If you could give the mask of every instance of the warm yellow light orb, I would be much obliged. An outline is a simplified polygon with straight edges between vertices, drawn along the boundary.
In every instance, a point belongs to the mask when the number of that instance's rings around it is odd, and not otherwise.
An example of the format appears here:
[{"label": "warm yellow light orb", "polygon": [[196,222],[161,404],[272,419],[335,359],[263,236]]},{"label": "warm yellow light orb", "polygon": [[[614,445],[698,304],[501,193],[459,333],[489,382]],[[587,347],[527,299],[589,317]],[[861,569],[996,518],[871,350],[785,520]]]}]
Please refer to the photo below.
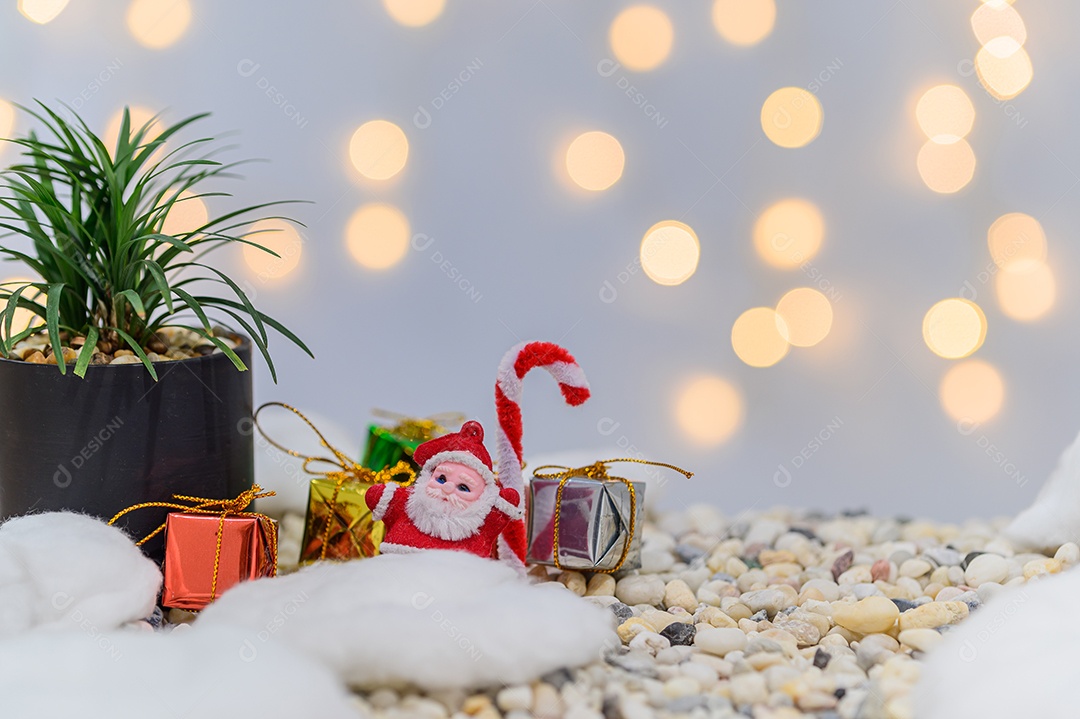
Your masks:
[{"label": "warm yellow light orb", "polygon": [[1030,83],[1033,77],[1033,68],[1026,50],[1010,37],[999,37],[990,41],[977,52],[975,60],[975,68],[981,83],[988,92],[996,98],[1001,100],[1010,99],[1020,94]]},{"label": "warm yellow light orb", "polygon": [[776,16],[775,0],[715,0],[712,10],[712,18],[714,26],[719,34],[730,43],[741,46],[748,46],[756,44],[768,36],[774,27]]},{"label": "warm yellow light orb", "polygon": [[788,352],[789,344],[785,337],[791,333],[786,327],[784,319],[778,315],[776,311],[767,307],[757,307],[746,311],[735,321],[731,334],[732,346],[737,356],[745,363],[754,367],[769,367],[780,361]]},{"label": "warm yellow light orb", "polygon": [[153,49],[162,49],[173,44],[181,38],[189,26],[192,16],[192,10],[188,0],[133,0],[128,8],[126,19],[128,28],[133,37],[143,46]]},{"label": "warm yellow light orb", "polygon": [[975,116],[975,109],[970,99],[962,89],[954,85],[938,85],[926,91],[919,100],[916,107],[916,118],[920,127],[927,137],[940,144],[948,144],[967,136],[971,130]]},{"label": "warm yellow light orb", "polygon": [[162,226],[162,234],[178,237],[182,237],[197,230],[205,225],[209,216],[208,209],[202,198],[197,196],[189,190],[185,190],[180,193],[170,208]]},{"label": "warm yellow light orb", "polygon": [[398,174],[406,164],[409,147],[408,140],[403,130],[394,123],[384,120],[373,120],[363,124],[355,131],[350,140],[349,153],[353,165],[360,174],[367,178],[377,180],[386,180]]},{"label": "warm yellow light orb", "polygon": [[445,6],[445,0],[383,0],[383,6],[392,19],[403,26],[412,27],[419,27],[429,24],[441,15]]},{"label": "warm yellow light orb", "polygon": [[[130,125],[129,132],[132,136],[148,123],[154,121],[142,139],[142,145],[149,143],[159,135],[161,130],[160,122],[155,120],[156,113],[147,107],[135,105],[129,108],[129,121]],[[102,136],[102,141],[111,153],[115,153],[123,118],[123,108],[115,112],[111,117]],[[152,157],[157,157],[161,150],[160,148]]]},{"label": "warm yellow light orb", "polygon": [[592,191],[601,191],[607,189],[620,179],[625,165],[625,156],[621,145],[616,138],[607,133],[599,131],[592,131],[581,134],[573,140],[566,152],[566,169],[572,180],[582,188]]},{"label": "warm yellow light orb", "polygon": [[917,168],[921,178],[928,188],[935,192],[943,194],[955,193],[967,185],[973,177],[976,164],[976,160],[973,150],[966,140],[954,137],[953,141],[943,144],[932,139],[927,141],[920,150],[917,157]]},{"label": "warm yellow light orb", "polygon": [[[16,123],[16,110],[14,105],[0,97],[0,138],[11,138],[14,132]],[[0,156],[4,153],[7,147],[10,143],[4,142],[0,142]]]},{"label": "warm yellow light orb", "polygon": [[981,45],[986,45],[996,38],[1001,37],[1011,38],[1018,45],[1022,45],[1026,42],[1027,34],[1025,25],[1021,16],[1011,5],[1003,3],[998,4],[986,3],[979,6],[971,16],[971,24],[974,34]]},{"label": "warm yellow light orb", "polygon": [[1000,410],[1004,402],[1005,392],[1004,383],[998,371],[989,363],[979,360],[968,360],[952,366],[945,374],[941,382],[939,391],[941,404],[946,412],[955,420],[969,422],[984,422],[994,417]]},{"label": "warm yellow light orb", "polygon": [[259,279],[280,279],[292,273],[299,265],[303,250],[304,241],[296,227],[290,223],[280,219],[266,219],[254,223],[245,239],[272,250],[278,257],[248,245],[243,245],[243,256],[245,262],[253,274]]},{"label": "warm yellow light orb", "polygon": [[645,234],[641,243],[639,255],[643,269],[648,277],[658,284],[671,286],[683,283],[693,275],[697,268],[700,256],[700,246],[698,238],[694,230],[684,223],[673,220],[666,220],[653,225]]},{"label": "warm yellow light orb", "polygon": [[658,8],[647,5],[635,5],[624,10],[617,15],[610,28],[609,39],[612,50],[617,60],[628,69],[636,71],[646,71],[654,69],[664,62],[671,51],[674,35],[672,23],[666,14]]},{"label": "warm yellow light orb", "polygon": [[40,24],[46,24],[54,19],[65,9],[68,4],[68,0],[18,0],[18,10],[23,16],[35,23]]},{"label": "warm yellow light orb", "polygon": [[[19,306],[14,313],[12,323],[12,332],[17,333],[27,329],[33,324],[44,327],[45,321],[40,316],[28,309]],[[31,282],[41,282],[40,278],[34,279],[24,276],[12,276],[0,281],[0,289],[7,291],[16,291],[20,285]],[[21,293],[22,298],[36,302],[44,307],[47,303],[47,294],[33,288],[28,288]]]},{"label": "warm yellow light orb", "polygon": [[347,223],[346,238],[348,248],[354,260],[364,268],[375,270],[387,269],[399,263],[408,251],[410,230],[408,220],[400,210],[388,204],[373,203],[364,205],[355,212]]},{"label": "warm yellow light orb", "polygon": [[969,356],[982,346],[986,336],[987,322],[984,313],[978,305],[968,300],[960,298],[952,298],[940,301],[931,307],[924,317],[922,332],[924,341],[930,350],[943,358],[956,359]]},{"label": "warm yellow light orb", "polygon": [[789,198],[777,202],[767,208],[755,222],[753,234],[754,244],[759,256],[772,266],[784,269],[794,269],[814,256],[821,246],[824,234],[824,220],[818,208],[811,202],[798,198]]},{"label": "warm yellow light orb", "polygon": [[677,393],[675,405],[675,418],[681,433],[697,444],[708,446],[718,445],[729,439],[741,425],[744,413],[742,396],[731,383],[717,376],[704,375],[691,378],[684,383]]},{"label": "warm yellow light orb", "polygon": [[1013,319],[1021,321],[1032,321],[1041,318],[1053,307],[1056,296],[1056,285],[1053,274],[1045,262],[1034,260],[1019,260],[1011,263],[999,271],[995,281],[995,287],[999,304],[1003,313]]},{"label": "warm yellow light orb", "polygon": [[988,243],[991,257],[1000,268],[1015,262],[1026,260],[1034,260],[1038,262],[1045,260],[1047,251],[1047,240],[1042,226],[1035,218],[1023,213],[1008,213],[998,218],[988,229]]},{"label": "warm yellow light orb", "polygon": [[784,87],[773,92],[763,103],[760,119],[762,128],[767,138],[780,147],[791,148],[803,147],[815,139],[821,131],[823,120],[823,110],[816,96],[803,88],[795,87]]},{"label": "warm yellow light orb", "polygon": [[777,304],[776,313],[781,322],[778,326],[778,330],[783,338],[792,345],[800,347],[811,347],[821,342],[830,332],[833,320],[833,309],[826,295],[812,288],[803,287],[794,289],[785,294]]}]

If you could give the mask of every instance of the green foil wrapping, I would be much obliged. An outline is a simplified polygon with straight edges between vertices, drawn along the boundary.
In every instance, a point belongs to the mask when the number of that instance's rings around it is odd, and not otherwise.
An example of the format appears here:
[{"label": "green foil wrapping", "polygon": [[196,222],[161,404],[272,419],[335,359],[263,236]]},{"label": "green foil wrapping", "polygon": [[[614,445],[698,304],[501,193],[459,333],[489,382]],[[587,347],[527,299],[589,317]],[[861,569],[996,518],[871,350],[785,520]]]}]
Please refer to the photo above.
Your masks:
[{"label": "green foil wrapping", "polygon": [[[347,482],[342,484],[334,498],[336,481],[324,478],[311,479],[308,505],[301,554],[301,563],[305,564],[323,559],[334,560],[346,560],[376,556],[385,531],[384,523],[373,519],[364,499],[367,489],[375,485],[365,482]],[[323,545],[326,538],[326,551],[323,557]]]},{"label": "green foil wrapping", "polygon": [[371,425],[361,462],[362,465],[376,471],[393,465],[402,460],[408,462],[417,472],[420,468],[413,460],[413,452],[425,440],[419,439],[413,440],[394,433],[392,429],[377,425]]}]

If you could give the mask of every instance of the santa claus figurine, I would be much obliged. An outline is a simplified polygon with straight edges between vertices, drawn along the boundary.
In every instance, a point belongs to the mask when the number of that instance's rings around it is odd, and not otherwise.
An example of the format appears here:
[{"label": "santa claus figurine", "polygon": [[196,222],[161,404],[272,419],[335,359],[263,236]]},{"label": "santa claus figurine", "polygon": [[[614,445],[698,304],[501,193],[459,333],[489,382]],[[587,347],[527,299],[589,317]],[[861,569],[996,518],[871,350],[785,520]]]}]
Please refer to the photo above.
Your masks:
[{"label": "santa claus figurine", "polygon": [[484,431],[477,421],[467,421],[459,432],[440,436],[417,447],[412,458],[422,468],[414,484],[405,487],[394,483],[377,484],[366,491],[365,500],[375,519],[385,522],[386,531],[379,551],[383,553],[409,553],[427,549],[442,549],[464,551],[488,558],[493,556],[497,538],[511,521],[522,517],[518,491],[500,486],[495,477],[490,456],[483,443]]}]

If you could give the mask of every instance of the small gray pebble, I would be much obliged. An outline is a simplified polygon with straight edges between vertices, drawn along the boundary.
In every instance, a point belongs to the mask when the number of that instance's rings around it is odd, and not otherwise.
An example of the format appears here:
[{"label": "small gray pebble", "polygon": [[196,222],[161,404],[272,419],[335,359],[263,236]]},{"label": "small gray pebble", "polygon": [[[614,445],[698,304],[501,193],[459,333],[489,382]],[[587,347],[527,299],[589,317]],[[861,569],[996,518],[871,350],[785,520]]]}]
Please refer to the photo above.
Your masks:
[{"label": "small gray pebble", "polygon": [[721,572],[717,572],[711,576],[710,581],[721,581],[730,583],[734,584],[737,581],[735,577],[727,573]]},{"label": "small gray pebble", "polygon": [[672,646],[678,645],[689,646],[693,644],[696,633],[696,629],[695,625],[681,622],[673,622],[660,631],[659,634],[668,639]]},{"label": "small gray pebble", "polygon": [[704,707],[706,702],[705,697],[701,695],[692,695],[680,697],[670,701],[666,704],[666,708],[671,712],[677,714],[684,714],[700,707]]},{"label": "small gray pebble", "polygon": [[560,668],[542,676],[541,679],[556,688],[561,689],[565,684],[573,682],[574,678],[569,669],[565,668]]},{"label": "small gray pebble", "polygon": [[705,550],[695,546],[686,544],[678,544],[675,548],[675,553],[684,563],[689,564],[705,554]]},{"label": "small gray pebble", "polygon": [[919,606],[916,602],[910,600],[899,598],[893,598],[891,601],[895,604],[901,613],[902,613]]},{"label": "small gray pebble", "polygon": [[620,602],[615,602],[608,606],[609,608],[621,622],[625,621],[634,616],[633,609],[624,603]]},{"label": "small gray pebble", "polygon": [[658,678],[658,673],[655,661],[648,653],[640,650],[632,650],[624,654],[607,656],[606,661],[610,664],[636,675],[654,679]]},{"label": "small gray pebble", "polygon": [[822,649],[818,648],[813,658],[813,665],[819,669],[824,669],[827,665],[831,658],[830,654]]},{"label": "small gray pebble", "polygon": [[768,615],[766,610],[762,609],[757,612],[750,617],[750,620],[756,622],[763,621],[768,619]]}]

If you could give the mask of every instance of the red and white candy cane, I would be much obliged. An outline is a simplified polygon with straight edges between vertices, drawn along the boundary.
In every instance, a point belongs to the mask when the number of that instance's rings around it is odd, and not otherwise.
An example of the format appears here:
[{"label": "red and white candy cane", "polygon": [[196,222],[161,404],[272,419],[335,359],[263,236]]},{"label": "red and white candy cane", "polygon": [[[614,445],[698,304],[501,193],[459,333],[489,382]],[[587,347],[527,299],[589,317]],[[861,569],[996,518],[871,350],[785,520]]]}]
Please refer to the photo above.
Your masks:
[{"label": "red and white candy cane", "polygon": [[[502,485],[517,490],[519,494],[519,508],[524,512],[526,499],[522,469],[522,429],[521,406],[523,379],[528,372],[536,368],[543,368],[557,381],[565,401],[572,406],[580,405],[590,397],[590,391],[583,371],[571,354],[561,346],[548,342],[524,342],[510,349],[500,363],[496,385],[496,406],[499,424],[496,440],[496,447],[499,464],[499,480]],[[497,549],[499,559],[523,572],[527,546],[527,531],[524,518],[511,522],[499,537]]]}]

